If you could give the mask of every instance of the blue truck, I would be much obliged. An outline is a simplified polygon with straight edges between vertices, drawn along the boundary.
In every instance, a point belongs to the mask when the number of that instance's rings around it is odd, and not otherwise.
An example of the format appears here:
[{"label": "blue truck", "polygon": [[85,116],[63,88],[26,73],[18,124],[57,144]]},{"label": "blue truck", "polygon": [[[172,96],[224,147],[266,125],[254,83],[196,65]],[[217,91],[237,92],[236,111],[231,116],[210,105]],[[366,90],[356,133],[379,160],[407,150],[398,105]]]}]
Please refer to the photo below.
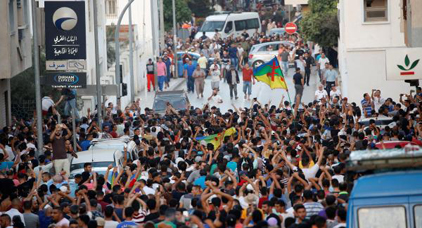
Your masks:
[{"label": "blue truck", "polygon": [[367,173],[356,180],[348,202],[347,228],[422,228],[422,150],[418,148],[409,151],[404,149],[356,151],[351,153],[348,165],[348,170],[356,175]]}]

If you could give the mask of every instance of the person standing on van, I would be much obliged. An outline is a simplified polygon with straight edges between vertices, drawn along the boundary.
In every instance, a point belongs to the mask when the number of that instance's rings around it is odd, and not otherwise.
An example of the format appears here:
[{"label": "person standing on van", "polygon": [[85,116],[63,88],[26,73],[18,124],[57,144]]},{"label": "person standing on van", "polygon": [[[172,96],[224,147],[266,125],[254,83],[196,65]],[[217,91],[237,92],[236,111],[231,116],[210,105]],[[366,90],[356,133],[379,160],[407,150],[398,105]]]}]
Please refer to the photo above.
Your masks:
[{"label": "person standing on van", "polygon": [[237,71],[238,68],[238,56],[239,58],[238,50],[235,44],[232,44],[228,50],[230,59],[231,60],[231,64],[234,66]]},{"label": "person standing on van", "polygon": [[162,91],[163,91],[164,84],[167,80],[167,75],[166,77],[167,72],[167,68],[165,63],[163,62],[161,57],[159,57],[158,60],[157,65],[157,74],[159,90]]},{"label": "person standing on van", "polygon": [[235,99],[238,99],[237,92],[237,84],[241,83],[239,77],[238,72],[234,66],[235,65],[231,65],[230,70],[227,72],[226,77],[227,83],[229,84],[230,92],[230,96],[232,100],[233,98],[233,94],[235,97]]},{"label": "person standing on van", "polygon": [[187,80],[187,87],[188,93],[190,92],[194,93],[194,82],[193,73],[195,69],[195,67],[192,63],[192,60],[187,59],[188,63],[187,62],[184,66],[184,76]]}]

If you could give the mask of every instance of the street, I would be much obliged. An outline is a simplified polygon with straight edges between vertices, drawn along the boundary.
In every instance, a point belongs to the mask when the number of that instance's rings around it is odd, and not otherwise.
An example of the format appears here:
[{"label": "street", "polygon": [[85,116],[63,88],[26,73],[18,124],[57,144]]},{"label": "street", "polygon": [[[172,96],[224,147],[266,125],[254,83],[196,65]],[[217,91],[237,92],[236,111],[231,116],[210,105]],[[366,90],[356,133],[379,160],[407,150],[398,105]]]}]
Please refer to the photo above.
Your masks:
[{"label": "street", "polygon": [[[243,90],[243,82],[239,83],[237,88],[238,92],[238,99],[230,100],[230,94],[229,85],[223,81],[220,81],[220,90],[219,94],[222,98],[224,102],[220,105],[220,109],[223,113],[232,108],[232,103],[237,107],[250,107],[253,98],[257,98],[260,103],[265,104],[271,101],[271,105],[276,105],[277,107],[281,100],[283,95],[285,96],[284,100],[288,101],[287,91],[280,89],[271,90],[269,86],[263,83],[256,81],[255,85],[252,86],[252,90],[251,101],[245,100]],[[210,76],[205,81],[204,98],[198,99],[196,93],[188,93],[189,100],[192,106],[197,107],[203,107],[207,103],[207,99],[212,93]],[[318,79],[317,81],[318,76],[315,70],[313,66],[312,71],[310,87],[305,85],[302,101],[306,104],[314,100],[314,95],[317,87]],[[285,79],[287,83],[291,100],[294,103],[295,90],[292,78],[294,73],[294,69],[290,67],[288,75]],[[186,91],[186,83],[182,83],[177,89],[182,89]],[[240,78],[242,81],[241,73]]]}]

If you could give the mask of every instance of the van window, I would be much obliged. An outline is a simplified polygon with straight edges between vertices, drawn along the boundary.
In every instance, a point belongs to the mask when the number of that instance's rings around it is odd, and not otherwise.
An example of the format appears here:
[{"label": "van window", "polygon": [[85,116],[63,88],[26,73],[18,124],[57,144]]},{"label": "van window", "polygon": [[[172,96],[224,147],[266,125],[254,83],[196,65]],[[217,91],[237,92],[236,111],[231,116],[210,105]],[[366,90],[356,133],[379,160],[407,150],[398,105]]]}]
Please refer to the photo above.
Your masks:
[{"label": "van window", "polygon": [[414,208],[415,225],[415,228],[422,228],[422,205],[416,205]]},{"label": "van window", "polygon": [[205,21],[203,25],[200,30],[200,32],[215,32],[215,30],[222,31],[225,21]]},{"label": "van window", "polygon": [[252,19],[250,19],[246,20],[246,29],[255,29],[259,28],[259,20],[256,18]]},{"label": "van window", "polygon": [[242,31],[246,29],[247,28],[246,25],[246,20],[238,20],[240,21],[235,21],[235,27],[236,31]]},{"label": "van window", "polygon": [[227,33],[228,33],[232,30],[233,26],[233,22],[232,21],[228,21],[230,22],[227,22],[224,32]]},{"label": "van window", "polygon": [[383,228],[388,227],[403,228],[407,228],[406,215],[405,207],[401,206],[393,206],[391,207],[380,207],[362,208],[358,209],[358,220],[359,228]]}]

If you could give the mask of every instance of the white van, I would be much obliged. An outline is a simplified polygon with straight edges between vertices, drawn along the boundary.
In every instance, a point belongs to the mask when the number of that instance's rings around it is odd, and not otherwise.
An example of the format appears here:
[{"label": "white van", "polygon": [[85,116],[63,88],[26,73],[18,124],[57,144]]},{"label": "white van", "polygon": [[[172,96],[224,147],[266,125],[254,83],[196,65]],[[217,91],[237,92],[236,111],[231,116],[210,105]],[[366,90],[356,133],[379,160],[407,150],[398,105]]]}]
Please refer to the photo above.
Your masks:
[{"label": "white van", "polygon": [[244,12],[242,13],[234,13],[215,15],[208,16],[204,22],[201,28],[196,35],[195,38],[198,39],[203,36],[203,32],[206,32],[206,37],[213,38],[215,34],[215,30],[217,29],[223,39],[233,35],[234,38],[240,36],[246,28],[246,30],[251,37],[257,29],[260,34],[261,30],[261,22],[258,13],[254,12]]}]

